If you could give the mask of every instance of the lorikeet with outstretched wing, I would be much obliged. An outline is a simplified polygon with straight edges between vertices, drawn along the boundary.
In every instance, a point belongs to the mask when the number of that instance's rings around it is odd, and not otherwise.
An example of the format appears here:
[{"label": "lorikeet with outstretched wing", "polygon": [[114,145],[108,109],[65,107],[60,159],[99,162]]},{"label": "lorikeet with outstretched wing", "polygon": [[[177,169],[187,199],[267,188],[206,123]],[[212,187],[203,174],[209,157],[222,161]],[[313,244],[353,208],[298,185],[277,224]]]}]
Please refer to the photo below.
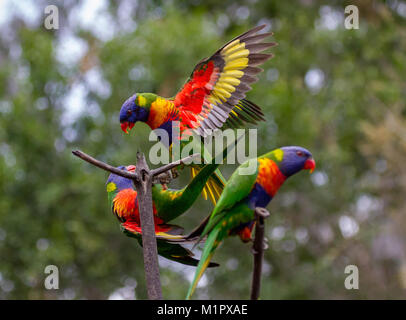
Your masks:
[{"label": "lorikeet with outstretched wing", "polygon": [[[211,163],[206,165],[192,181],[184,188],[180,190],[166,189],[165,191],[160,184],[154,184],[152,188],[153,210],[158,249],[159,254],[167,258],[184,264],[193,265],[197,265],[198,260],[192,258],[193,253],[180,244],[184,242],[190,242],[190,236],[187,240],[183,234],[183,228],[173,225],[167,223],[180,215],[190,208],[202,190],[207,180],[220,164]],[[142,246],[140,220],[137,202],[137,193],[134,188],[131,180],[114,174],[110,174],[106,186],[109,202],[113,212],[120,221],[124,233],[129,236],[136,238]],[[120,165],[119,169],[135,172],[135,166],[131,165],[126,167]],[[197,236],[202,229],[204,225],[207,221],[207,218],[200,227],[194,231]],[[223,151],[224,155],[227,153],[228,148]],[[210,266],[215,266],[218,264],[213,264]]]},{"label": "lorikeet with outstretched wing", "polygon": [[[255,216],[254,212],[256,207],[266,207],[273,198],[278,190],[287,178],[303,169],[308,169],[313,171],[315,167],[315,163],[310,152],[304,148],[292,146],[294,147],[284,147],[274,150],[255,159],[251,159],[239,166],[229,179],[200,237],[207,235],[203,252],[192,283],[187,294],[187,300],[191,297],[196,287],[198,282],[210,261],[216,249],[225,238],[238,232],[245,232],[250,234]],[[254,165],[252,174],[244,174],[248,167]]]},{"label": "lorikeet with outstretched wing", "polygon": [[[232,40],[222,47],[210,57],[199,62],[195,67],[189,79],[175,97],[167,99],[152,93],[138,93],[133,95],[122,105],[119,116],[122,130],[127,133],[138,120],[147,123],[151,129],[164,129],[169,135],[169,148],[172,143],[172,125],[179,125],[178,129],[181,135],[195,133],[204,138],[212,130],[225,127],[236,128],[265,119],[260,107],[245,99],[246,93],[251,89],[250,84],[257,81],[256,75],[263,69],[256,67],[271,58],[272,54],[265,54],[260,52],[276,44],[261,41],[273,33],[256,34],[266,26],[262,25],[248,31]],[[219,197],[224,186],[225,180],[218,169],[208,181],[205,190],[210,195],[213,202]],[[196,175],[202,166],[192,165],[192,176]]]}]

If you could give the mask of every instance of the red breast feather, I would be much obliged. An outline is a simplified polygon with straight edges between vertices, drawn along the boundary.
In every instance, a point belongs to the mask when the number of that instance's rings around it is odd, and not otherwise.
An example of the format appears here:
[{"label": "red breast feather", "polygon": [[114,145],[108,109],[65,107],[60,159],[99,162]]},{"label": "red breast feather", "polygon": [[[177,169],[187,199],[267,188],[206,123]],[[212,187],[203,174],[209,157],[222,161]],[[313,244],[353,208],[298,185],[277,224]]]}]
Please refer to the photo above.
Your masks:
[{"label": "red breast feather", "polygon": [[261,185],[270,196],[273,197],[286,179],[286,178],[279,169],[278,165],[272,160],[267,158],[258,159],[260,166],[259,164],[258,176],[256,182]]},{"label": "red breast feather", "polygon": [[[134,190],[129,188],[119,191],[113,201],[113,211],[116,215],[119,220],[123,222],[127,220],[131,220],[139,224],[140,224],[139,212],[138,207],[138,201],[136,206],[137,192]],[[154,216],[155,224],[159,224],[163,223],[162,219],[158,218],[156,215],[157,212],[154,203],[153,206],[153,212]]]}]

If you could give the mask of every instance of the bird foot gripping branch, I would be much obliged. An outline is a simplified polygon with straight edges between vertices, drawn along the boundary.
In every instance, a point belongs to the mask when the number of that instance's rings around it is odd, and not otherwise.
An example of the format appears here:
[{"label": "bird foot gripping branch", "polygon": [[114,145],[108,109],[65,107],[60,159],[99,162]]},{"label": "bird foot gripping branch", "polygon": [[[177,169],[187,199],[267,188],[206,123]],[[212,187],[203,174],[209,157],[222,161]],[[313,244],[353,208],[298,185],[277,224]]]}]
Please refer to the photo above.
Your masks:
[{"label": "bird foot gripping branch", "polygon": [[176,168],[174,168],[172,169],[160,174],[154,178],[153,183],[158,183],[162,185],[164,190],[165,190],[167,189],[167,185],[174,179],[176,179],[179,175],[179,174]]},{"label": "bird foot gripping branch", "polygon": [[[255,237],[253,245],[251,249],[252,254],[256,255],[260,253],[262,253],[261,252],[258,247],[262,242],[262,250],[266,250],[269,248],[268,241],[268,240],[264,235],[263,228],[264,230],[264,219],[269,218],[270,214],[268,210],[262,207],[256,207],[255,210],[255,214],[257,218],[256,224],[256,228]],[[261,234],[258,229],[262,229],[262,236]],[[261,237],[263,239],[257,239],[257,237]]]},{"label": "bird foot gripping branch", "polygon": [[262,207],[257,207],[255,210],[256,215],[263,218],[264,219],[269,217],[270,215],[269,211],[266,209]]}]

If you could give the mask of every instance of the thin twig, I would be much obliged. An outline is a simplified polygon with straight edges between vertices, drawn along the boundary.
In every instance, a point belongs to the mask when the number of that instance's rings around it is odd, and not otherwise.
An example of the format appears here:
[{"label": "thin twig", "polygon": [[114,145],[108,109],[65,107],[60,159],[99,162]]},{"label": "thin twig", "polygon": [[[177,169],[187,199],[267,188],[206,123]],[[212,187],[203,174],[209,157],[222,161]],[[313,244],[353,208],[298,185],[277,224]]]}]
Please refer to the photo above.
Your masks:
[{"label": "thin twig", "polygon": [[169,170],[170,170],[175,167],[188,162],[194,158],[201,156],[200,154],[196,153],[179,160],[173,162],[156,169],[151,170],[151,174],[153,177]]},{"label": "thin twig", "polygon": [[264,247],[264,228],[265,230],[264,218],[267,218],[269,216],[269,212],[264,208],[257,207],[255,210],[256,222],[254,243],[252,249],[253,254],[254,258],[254,264],[252,280],[251,289],[251,300],[258,300],[260,293],[262,268]]},{"label": "thin twig", "polygon": [[[106,171],[131,179],[138,179],[137,173],[132,173],[128,171],[122,170],[119,169],[103,162],[94,158],[87,154],[79,150],[75,150],[71,152],[76,156],[87,162],[96,166]],[[151,177],[155,177],[172,169],[187,162],[192,159],[201,155],[199,154],[194,154],[184,158],[168,164],[156,169],[150,171]]]},{"label": "thin twig", "polygon": [[96,166],[102,169],[118,175],[127,178],[134,180],[138,180],[138,176],[136,173],[132,173],[128,171],[122,170],[119,169],[103,162],[94,158],[83,152],[79,150],[75,150],[71,152],[76,156],[87,162]]}]

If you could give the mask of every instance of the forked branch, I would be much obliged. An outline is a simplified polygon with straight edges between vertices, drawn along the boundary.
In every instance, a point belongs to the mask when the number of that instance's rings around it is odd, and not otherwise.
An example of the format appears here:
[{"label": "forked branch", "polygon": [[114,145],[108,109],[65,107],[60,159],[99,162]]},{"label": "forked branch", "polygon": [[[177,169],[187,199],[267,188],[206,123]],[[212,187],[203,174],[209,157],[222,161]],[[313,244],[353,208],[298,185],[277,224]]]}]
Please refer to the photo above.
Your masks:
[{"label": "forked branch", "polygon": [[[137,196],[142,234],[144,265],[144,269],[148,294],[149,299],[155,300],[162,299],[162,292],[160,279],[155,230],[153,215],[152,193],[151,188],[154,181],[159,181],[163,180],[167,181],[173,178],[170,170],[182,164],[187,163],[200,154],[195,154],[156,169],[150,170],[143,154],[137,153],[136,173],[132,173],[127,171],[118,169],[112,166],[94,158],[78,150],[71,152],[76,156],[87,162],[104,170],[132,180],[137,191]],[[167,175],[164,177],[161,175]]]}]

